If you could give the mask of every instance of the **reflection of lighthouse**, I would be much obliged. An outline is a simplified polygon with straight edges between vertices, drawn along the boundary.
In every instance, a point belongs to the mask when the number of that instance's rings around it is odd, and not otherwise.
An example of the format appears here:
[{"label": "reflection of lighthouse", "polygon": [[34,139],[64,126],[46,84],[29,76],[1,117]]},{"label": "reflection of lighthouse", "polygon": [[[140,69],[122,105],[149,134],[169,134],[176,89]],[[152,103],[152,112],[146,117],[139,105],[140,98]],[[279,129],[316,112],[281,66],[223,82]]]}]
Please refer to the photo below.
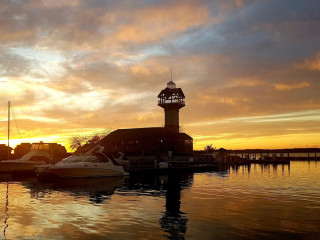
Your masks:
[{"label": "reflection of lighthouse", "polygon": [[171,81],[167,83],[167,87],[160,92],[158,96],[159,100],[158,105],[163,108],[164,108],[165,114],[165,128],[169,129],[176,132],[179,132],[179,109],[180,109],[185,106],[185,102],[184,99],[185,97],[183,92],[181,88],[176,88],[176,84],[172,81]]},{"label": "reflection of lighthouse", "polygon": [[167,191],[166,196],[166,210],[163,215],[163,216],[160,220],[160,224],[161,228],[163,228],[165,232],[169,233],[169,236],[166,236],[170,239],[184,239],[184,234],[186,233],[188,220],[184,213],[180,211],[181,200],[181,196],[182,184],[183,186],[193,183],[189,179],[193,177],[193,175],[187,176],[188,180],[186,182],[186,176],[172,175],[168,175]]}]

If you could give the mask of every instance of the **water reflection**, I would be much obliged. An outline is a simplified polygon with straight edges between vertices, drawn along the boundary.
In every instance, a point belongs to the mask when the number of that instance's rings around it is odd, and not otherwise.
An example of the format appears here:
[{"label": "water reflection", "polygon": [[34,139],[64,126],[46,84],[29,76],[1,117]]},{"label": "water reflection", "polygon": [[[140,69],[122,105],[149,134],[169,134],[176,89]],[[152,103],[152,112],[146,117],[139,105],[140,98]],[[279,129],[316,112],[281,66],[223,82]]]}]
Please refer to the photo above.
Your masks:
[{"label": "water reflection", "polygon": [[[277,175],[279,171],[280,167],[281,169],[282,176],[283,175],[287,173],[290,177],[290,164],[269,164],[253,163],[249,165],[236,165],[228,167],[229,171],[228,170],[224,171],[221,172],[227,177],[229,177],[230,172],[233,173],[237,174],[241,173],[243,175],[248,172],[248,175],[258,173],[258,169],[260,169],[259,173],[263,174],[272,175]],[[221,174],[220,171],[219,174]]]},{"label": "water reflection", "polygon": [[162,216],[159,220],[160,227],[163,229],[166,234],[164,235],[169,239],[185,239],[185,234],[187,230],[187,223],[188,221],[187,214],[180,210],[181,206],[181,191],[192,186],[193,182],[193,173],[187,174],[179,174],[157,175],[151,175],[147,174],[143,175],[136,175],[130,176],[127,186],[123,188],[118,190],[117,194],[132,195],[134,192],[138,195],[147,195],[161,197],[165,197],[165,210]]},{"label": "water reflection", "polygon": [[35,179],[13,179],[8,183],[0,180],[0,198],[3,208],[1,208],[2,238],[7,239],[251,239],[318,239],[320,232],[320,200],[319,196],[320,186],[320,172],[316,162],[296,162],[289,165],[260,165],[223,167],[218,171],[191,174],[145,175],[132,175],[128,178],[67,180],[48,183],[40,183]]},{"label": "water reflection", "polygon": [[6,237],[6,230],[8,227],[9,226],[7,222],[9,218],[8,210],[9,202],[9,183],[7,182],[6,194],[6,198],[5,213],[6,217],[4,221],[5,226],[3,232],[4,239],[8,239]]},{"label": "water reflection", "polygon": [[124,182],[125,178],[123,177],[109,177],[107,178],[95,178],[73,179],[62,179],[51,182],[24,182],[23,185],[30,189],[31,198],[40,199],[45,198],[46,195],[51,195],[52,191],[56,191],[65,192],[72,196],[76,198],[79,197],[88,196],[91,203],[97,204],[101,204],[113,194],[115,189],[122,186]]},{"label": "water reflection", "polygon": [[178,175],[169,175],[168,178],[166,198],[166,204],[165,206],[166,210],[163,215],[163,216],[160,220],[160,225],[163,230],[168,233],[167,238],[170,239],[185,239],[184,236],[187,230],[187,224],[188,220],[186,214],[180,211],[181,201],[181,190],[185,187],[190,186],[193,179],[193,175],[186,176],[188,181],[184,178],[185,176]]}]

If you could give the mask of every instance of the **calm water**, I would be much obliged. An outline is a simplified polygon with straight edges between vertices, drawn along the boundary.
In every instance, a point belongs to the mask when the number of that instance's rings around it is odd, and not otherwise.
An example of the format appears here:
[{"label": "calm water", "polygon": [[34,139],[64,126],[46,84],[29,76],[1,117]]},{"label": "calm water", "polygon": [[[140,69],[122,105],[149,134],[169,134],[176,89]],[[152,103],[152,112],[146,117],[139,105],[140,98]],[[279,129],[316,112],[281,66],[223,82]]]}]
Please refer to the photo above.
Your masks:
[{"label": "calm water", "polygon": [[67,181],[48,184],[39,183],[36,179],[13,179],[7,183],[4,176],[0,176],[0,224],[1,232],[0,239],[320,239],[320,162],[292,162],[290,166],[255,165],[206,173],[187,174],[181,175],[142,176],[123,179],[98,179],[75,181]]}]

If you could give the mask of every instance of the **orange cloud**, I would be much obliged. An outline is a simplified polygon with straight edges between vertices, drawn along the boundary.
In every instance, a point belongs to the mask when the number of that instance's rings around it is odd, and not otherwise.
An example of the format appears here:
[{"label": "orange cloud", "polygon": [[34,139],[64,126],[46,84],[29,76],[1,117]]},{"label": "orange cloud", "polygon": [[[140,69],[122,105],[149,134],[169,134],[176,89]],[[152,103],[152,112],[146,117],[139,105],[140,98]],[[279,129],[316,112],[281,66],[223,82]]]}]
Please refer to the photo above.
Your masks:
[{"label": "orange cloud", "polygon": [[82,2],[82,0],[72,0],[64,1],[46,0],[32,0],[34,1],[29,1],[26,6],[26,7],[31,9],[38,8],[57,8],[70,7],[74,7],[80,5]]},{"label": "orange cloud", "polygon": [[310,84],[307,82],[299,82],[301,83],[291,84],[284,84],[286,83],[280,84],[274,84],[275,89],[278,91],[289,91],[295,89],[306,88],[310,87]]},{"label": "orange cloud", "polygon": [[135,65],[130,67],[131,72],[135,75],[143,75],[148,76],[149,79],[151,77],[149,76],[154,76],[157,74],[167,74],[169,80],[169,75],[168,73],[170,72],[169,68],[168,63],[164,63],[158,62],[154,60],[149,60],[141,62],[140,61],[139,65]]},{"label": "orange cloud", "polygon": [[244,3],[244,1],[242,0],[234,0],[230,1],[222,1],[221,5],[220,3],[220,8],[223,9],[231,9],[235,7],[242,7]]},{"label": "orange cloud", "polygon": [[252,76],[254,77],[244,78],[238,77],[230,80],[230,86],[236,87],[234,86],[252,87],[261,86],[265,85],[265,82],[263,81],[258,77]]},{"label": "orange cloud", "polygon": [[304,61],[304,62],[297,64],[294,65],[296,69],[305,70],[313,70],[320,71],[320,52],[318,52],[316,56],[310,59]]},{"label": "orange cloud", "polygon": [[[133,14],[124,11],[121,15],[126,14],[131,19],[130,24],[121,25],[112,37],[121,42],[128,43],[140,43],[153,42],[164,38],[169,35],[182,32],[189,28],[205,24],[208,21],[209,13],[208,9],[200,5],[189,4],[191,5],[184,4],[181,4],[168,7],[147,8],[133,12]],[[107,19],[111,18],[108,14]]]},{"label": "orange cloud", "polygon": [[10,30],[1,30],[0,33],[0,42],[6,42],[17,41],[23,39],[28,39],[32,37],[36,34],[36,31],[33,29],[29,30],[18,31]]},{"label": "orange cloud", "polygon": [[133,74],[144,75],[150,75],[150,70],[148,68],[141,66],[133,66],[132,65],[131,70]]}]

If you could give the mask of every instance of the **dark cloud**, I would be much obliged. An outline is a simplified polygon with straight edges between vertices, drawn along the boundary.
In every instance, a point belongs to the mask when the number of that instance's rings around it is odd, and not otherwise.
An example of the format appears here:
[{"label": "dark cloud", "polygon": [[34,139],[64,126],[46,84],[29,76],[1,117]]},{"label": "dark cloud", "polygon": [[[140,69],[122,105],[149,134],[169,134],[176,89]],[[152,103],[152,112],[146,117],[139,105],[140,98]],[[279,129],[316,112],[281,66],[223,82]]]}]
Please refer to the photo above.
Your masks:
[{"label": "dark cloud", "polygon": [[1,77],[17,77],[25,75],[29,73],[31,64],[28,60],[22,57],[12,53],[6,49],[0,48],[0,71]]}]

